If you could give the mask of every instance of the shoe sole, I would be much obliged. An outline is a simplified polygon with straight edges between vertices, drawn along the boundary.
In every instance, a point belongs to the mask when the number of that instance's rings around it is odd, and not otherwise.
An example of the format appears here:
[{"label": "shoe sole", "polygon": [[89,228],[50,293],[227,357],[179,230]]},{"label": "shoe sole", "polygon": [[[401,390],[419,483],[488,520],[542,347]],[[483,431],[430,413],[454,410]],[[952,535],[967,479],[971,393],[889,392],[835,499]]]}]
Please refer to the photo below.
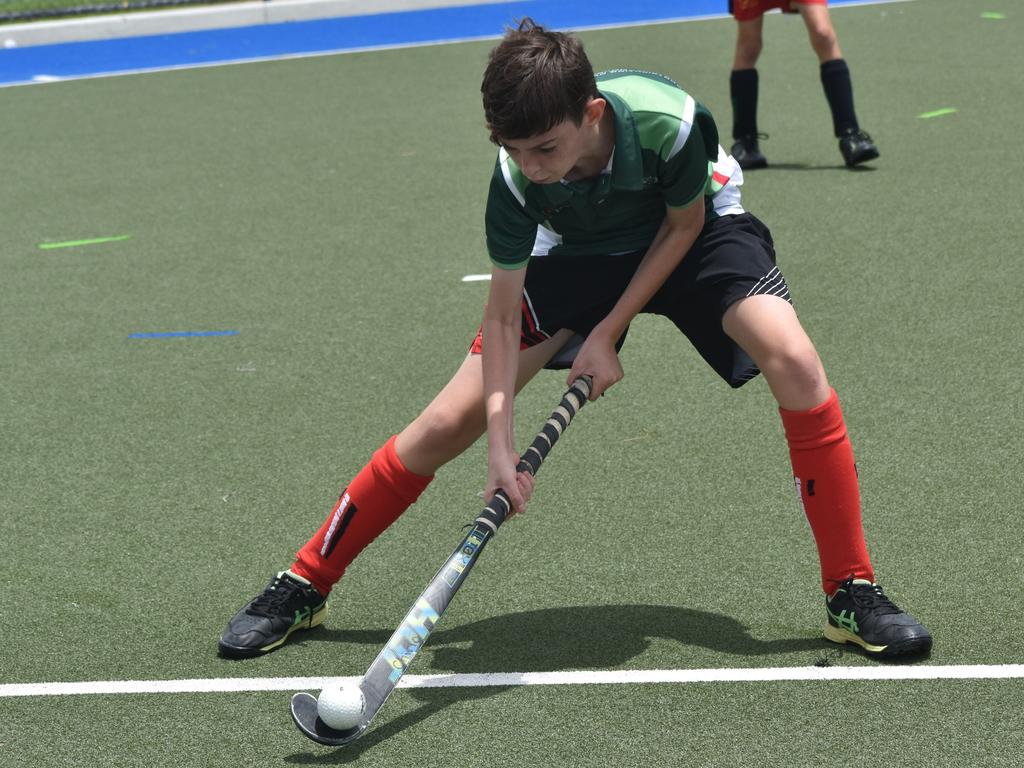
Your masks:
[{"label": "shoe sole", "polygon": [[272,651],[283,645],[297,631],[311,629],[321,625],[328,615],[328,604],[326,601],[320,608],[313,612],[308,620],[292,625],[281,638],[267,645],[255,648],[234,646],[224,643],[222,639],[218,645],[221,655],[230,658],[251,658],[263,655]]},{"label": "shoe sole", "polygon": [[878,158],[881,154],[876,150],[872,152],[870,151],[858,156],[845,160],[847,167],[854,167],[858,165]]},{"label": "shoe sole", "polygon": [[830,641],[839,644],[851,643],[860,647],[864,652],[870,656],[882,658],[890,658],[923,655],[931,651],[932,639],[930,635],[917,636],[906,639],[900,642],[882,646],[872,645],[853,633],[826,623],[823,634],[825,638]]}]

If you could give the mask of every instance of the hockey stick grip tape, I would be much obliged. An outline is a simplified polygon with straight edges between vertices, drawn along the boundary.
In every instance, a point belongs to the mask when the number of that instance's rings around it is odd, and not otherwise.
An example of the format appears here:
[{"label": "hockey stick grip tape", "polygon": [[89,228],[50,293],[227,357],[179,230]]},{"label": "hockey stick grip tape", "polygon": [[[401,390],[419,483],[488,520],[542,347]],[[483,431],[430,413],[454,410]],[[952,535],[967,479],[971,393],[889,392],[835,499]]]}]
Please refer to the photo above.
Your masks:
[{"label": "hockey stick grip tape", "polygon": [[[535,476],[552,448],[559,438],[588,400],[592,387],[592,378],[585,375],[576,379],[565,393],[560,402],[531,444],[521,456],[517,471],[526,471]],[[503,490],[499,489],[475,521],[492,527],[495,532],[503,524],[511,509],[511,505],[507,496]]]}]

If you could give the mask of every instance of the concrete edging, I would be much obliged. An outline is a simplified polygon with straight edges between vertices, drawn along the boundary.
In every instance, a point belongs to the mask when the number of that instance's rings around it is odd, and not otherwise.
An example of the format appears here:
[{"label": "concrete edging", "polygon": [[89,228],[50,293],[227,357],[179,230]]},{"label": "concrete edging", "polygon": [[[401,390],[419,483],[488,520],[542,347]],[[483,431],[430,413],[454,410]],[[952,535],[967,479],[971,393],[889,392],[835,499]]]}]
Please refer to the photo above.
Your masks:
[{"label": "concrete edging", "polygon": [[439,7],[491,4],[501,0],[250,0],[229,4],[97,15],[84,18],[52,20],[0,25],[0,47],[12,48],[104,39],[166,34],[178,32],[239,27],[337,17],[378,14]]}]

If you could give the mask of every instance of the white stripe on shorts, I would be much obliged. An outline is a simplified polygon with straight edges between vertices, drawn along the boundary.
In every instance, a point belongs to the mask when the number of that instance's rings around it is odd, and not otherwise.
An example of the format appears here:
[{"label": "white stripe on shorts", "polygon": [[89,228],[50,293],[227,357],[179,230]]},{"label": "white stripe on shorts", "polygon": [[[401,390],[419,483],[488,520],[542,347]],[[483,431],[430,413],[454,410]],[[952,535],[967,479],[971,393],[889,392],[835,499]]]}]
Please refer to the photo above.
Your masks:
[{"label": "white stripe on shorts", "polygon": [[760,295],[764,294],[777,296],[782,298],[791,304],[792,301],[788,287],[782,274],[777,266],[759,280],[748,292],[747,296]]},{"label": "white stripe on shorts", "polygon": [[551,335],[540,326],[540,322],[527,291],[524,288],[523,295],[532,323],[537,332],[541,334],[546,338],[550,338]]}]

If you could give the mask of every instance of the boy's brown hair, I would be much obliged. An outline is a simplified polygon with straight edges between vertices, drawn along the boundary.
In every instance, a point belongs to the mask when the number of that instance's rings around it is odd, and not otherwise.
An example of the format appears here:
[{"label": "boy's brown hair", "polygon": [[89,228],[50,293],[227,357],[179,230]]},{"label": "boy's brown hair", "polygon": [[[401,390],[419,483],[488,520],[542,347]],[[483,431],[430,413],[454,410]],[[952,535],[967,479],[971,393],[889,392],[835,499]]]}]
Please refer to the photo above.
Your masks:
[{"label": "boy's brown hair", "polygon": [[590,99],[598,96],[593,69],[584,51],[582,42],[573,35],[547,30],[526,16],[516,28],[507,30],[503,40],[491,52],[481,87],[486,122],[492,143],[500,144],[502,139],[522,139],[544,133],[570,118],[577,126],[582,123],[585,106]]}]

